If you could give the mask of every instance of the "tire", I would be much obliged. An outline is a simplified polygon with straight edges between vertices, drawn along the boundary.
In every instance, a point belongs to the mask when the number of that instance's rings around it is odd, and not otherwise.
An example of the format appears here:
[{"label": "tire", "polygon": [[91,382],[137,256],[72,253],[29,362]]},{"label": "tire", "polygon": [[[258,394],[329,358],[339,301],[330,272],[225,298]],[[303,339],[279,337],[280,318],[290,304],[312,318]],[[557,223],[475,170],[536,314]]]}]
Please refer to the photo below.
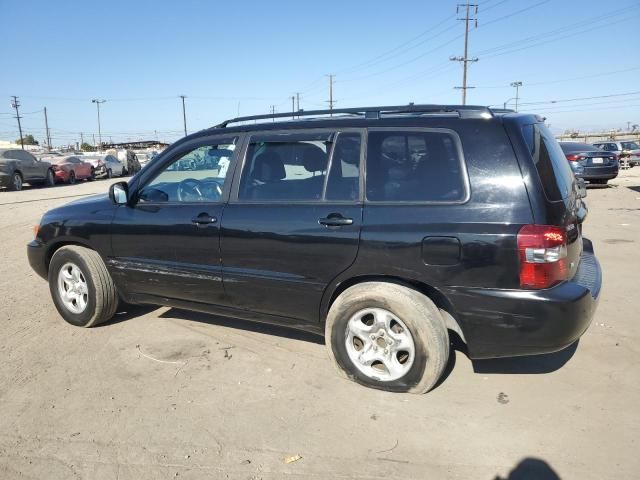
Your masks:
[{"label": "tire", "polygon": [[13,173],[12,180],[10,187],[11,190],[16,191],[21,191],[23,187],[23,178],[21,174],[21,173],[17,171]]},{"label": "tire", "polygon": [[69,174],[68,184],[71,185],[75,184],[76,183],[76,179],[74,171],[71,171]]},{"label": "tire", "polygon": [[46,178],[44,184],[44,186],[49,187],[51,187],[55,185],[55,177],[54,173],[50,168],[47,172]]},{"label": "tire", "polygon": [[[362,385],[391,392],[426,393],[438,382],[446,366],[449,356],[449,341],[447,329],[438,309],[428,297],[412,289],[397,284],[384,282],[364,282],[348,288],[333,303],[327,316],[325,328],[325,341],[330,358],[342,375]],[[397,367],[394,375],[379,361],[380,365],[358,366],[352,355],[361,356],[367,353],[380,357],[383,353],[379,341],[397,342],[398,338],[404,338],[405,345],[407,337],[411,338],[414,348],[413,356],[409,350],[394,350],[394,346],[384,347],[384,353],[395,356],[397,363],[393,362],[393,357],[386,357],[390,365]],[[374,326],[381,313],[391,313],[391,335],[378,336],[369,343],[370,334],[376,334],[377,327],[367,325],[369,315],[374,315]],[[358,336],[353,336],[349,331],[352,324],[367,331],[367,344]],[[380,373],[371,373],[374,368],[381,368]],[[361,352],[356,351],[358,342],[362,345]],[[348,346],[351,340],[353,347]],[[401,363],[403,357],[406,363]]]},{"label": "tire", "polygon": [[[49,266],[48,280],[51,294],[56,308],[65,321],[75,326],[84,327],[93,327],[112,318],[118,308],[118,294],[113,281],[100,255],[95,251],[84,247],[72,245],[63,247],[56,251],[51,260]],[[66,275],[60,272],[64,269],[71,277],[69,281],[74,282],[72,273],[75,266],[79,271],[78,277],[80,284],[76,282],[73,287],[63,283],[60,277]],[[64,299],[61,292],[70,290],[78,294],[72,302],[68,299]],[[78,308],[73,309],[74,305]]]},{"label": "tire", "polygon": [[112,171],[111,169],[107,169],[106,177],[109,179],[111,179],[113,176]]},{"label": "tire", "polygon": [[91,169],[91,173],[89,177],[88,176],[88,181],[92,182],[96,180],[95,170],[96,169],[92,167]]}]

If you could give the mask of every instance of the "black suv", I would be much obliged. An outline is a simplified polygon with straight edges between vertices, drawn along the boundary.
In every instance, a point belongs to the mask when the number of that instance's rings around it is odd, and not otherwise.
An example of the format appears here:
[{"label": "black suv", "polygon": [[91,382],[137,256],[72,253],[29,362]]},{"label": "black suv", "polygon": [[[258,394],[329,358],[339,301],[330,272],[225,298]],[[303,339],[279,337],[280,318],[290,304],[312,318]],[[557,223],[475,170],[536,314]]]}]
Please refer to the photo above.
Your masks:
[{"label": "black suv", "polygon": [[283,114],[237,118],[189,136],[172,145],[130,180],[112,185],[109,194],[87,198],[47,212],[28,250],[30,264],[49,284],[55,306],[66,321],[85,328],[111,319],[120,299],[128,303],[164,305],[324,332],[330,357],[344,375],[364,385],[396,392],[426,392],[436,384],[448,360],[451,330],[465,342],[471,359],[556,352],[574,342],[587,328],[596,307],[601,285],[601,272],[590,242],[580,234],[587,211],[582,201],[584,190],[575,178],[560,147],[538,116],[469,106],[412,105],[299,112],[292,121],[274,121]]}]

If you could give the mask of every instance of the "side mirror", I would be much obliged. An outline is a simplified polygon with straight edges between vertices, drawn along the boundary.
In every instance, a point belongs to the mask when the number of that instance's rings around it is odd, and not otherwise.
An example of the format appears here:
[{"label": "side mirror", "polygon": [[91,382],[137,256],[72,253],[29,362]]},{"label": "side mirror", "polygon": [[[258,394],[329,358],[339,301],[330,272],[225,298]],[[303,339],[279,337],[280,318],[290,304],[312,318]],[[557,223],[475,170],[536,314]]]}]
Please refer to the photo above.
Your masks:
[{"label": "side mirror", "polygon": [[587,190],[585,181],[581,178],[580,178],[578,179],[577,180],[577,194],[579,198],[583,198],[587,197]]},{"label": "side mirror", "polygon": [[118,182],[111,185],[109,191],[109,197],[114,204],[119,205],[123,205],[128,203],[128,186],[127,182]]}]

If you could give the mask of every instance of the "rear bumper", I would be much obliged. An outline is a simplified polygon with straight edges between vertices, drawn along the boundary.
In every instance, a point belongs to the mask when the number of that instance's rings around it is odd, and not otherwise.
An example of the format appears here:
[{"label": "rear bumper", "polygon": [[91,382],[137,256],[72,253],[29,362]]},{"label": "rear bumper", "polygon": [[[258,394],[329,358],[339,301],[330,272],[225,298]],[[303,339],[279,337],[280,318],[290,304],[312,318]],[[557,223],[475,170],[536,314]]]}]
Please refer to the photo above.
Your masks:
[{"label": "rear bumper", "polygon": [[3,172],[0,172],[0,187],[6,187],[4,188],[11,186],[12,182],[12,178],[11,174]]},{"label": "rear bumper", "polygon": [[63,183],[68,181],[69,179],[69,173],[65,172],[61,170],[57,170],[56,172],[55,170],[55,180]]},{"label": "rear bumper", "polygon": [[609,180],[617,177],[619,170],[618,164],[610,166],[594,167],[585,167],[580,171],[575,171],[576,176],[585,180],[598,179],[603,179]]},{"label": "rear bumper", "polygon": [[455,289],[446,293],[458,312],[464,312],[457,315],[467,343],[469,356],[473,359],[517,356],[549,353],[564,349],[578,339],[588,328],[598,304],[602,280],[601,268],[589,240],[585,240],[581,262],[573,279],[548,289],[536,291],[479,289],[475,288]]}]

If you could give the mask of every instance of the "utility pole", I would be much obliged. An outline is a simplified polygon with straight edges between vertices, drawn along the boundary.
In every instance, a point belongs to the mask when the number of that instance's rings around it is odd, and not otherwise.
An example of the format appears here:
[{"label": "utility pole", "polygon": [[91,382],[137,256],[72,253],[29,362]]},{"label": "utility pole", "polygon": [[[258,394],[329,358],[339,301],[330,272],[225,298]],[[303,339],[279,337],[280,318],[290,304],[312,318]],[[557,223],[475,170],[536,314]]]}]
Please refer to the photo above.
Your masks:
[{"label": "utility pole", "polygon": [[271,104],[270,111],[273,116],[272,120],[273,120],[274,123],[275,121],[276,106]]},{"label": "utility pole", "polygon": [[295,104],[295,96],[291,96],[292,106],[292,120],[296,119],[295,118],[295,111],[296,113]]},{"label": "utility pole", "polygon": [[523,86],[523,81],[515,81],[510,83],[510,86],[515,88],[516,89],[515,98],[515,111],[518,112],[519,92],[519,87]]},{"label": "utility pole", "polygon": [[94,147],[96,147],[97,150],[97,146],[95,138],[95,134],[92,134],[93,143]]},{"label": "utility pole", "polygon": [[16,114],[15,118],[17,119],[19,129],[21,148],[24,149],[24,144],[22,131],[21,126],[19,111],[20,104],[17,96],[12,96],[12,101],[11,106],[16,110]]},{"label": "utility pole", "polygon": [[84,143],[84,139],[83,132],[80,132],[80,135],[81,141],[80,145],[81,147]]},{"label": "utility pole", "polygon": [[333,110],[334,102],[335,104],[333,97],[333,89],[334,79],[335,75],[331,74],[326,76],[329,78],[329,98],[328,102],[329,106],[329,110],[331,111]]},{"label": "utility pole", "polygon": [[182,100],[183,119],[184,131],[185,136],[187,136],[186,116],[185,101],[186,96],[185,95],[181,95],[179,96]]},{"label": "utility pole", "polygon": [[[300,110],[300,92],[296,92],[296,111],[299,112]],[[299,119],[299,114],[298,117]]]},{"label": "utility pole", "polygon": [[45,124],[47,143],[47,147],[48,151],[51,151],[51,140],[49,128],[48,123],[47,111],[47,107],[45,105],[44,110],[44,114]]},{"label": "utility pole", "polygon": [[[101,132],[100,109],[100,104],[104,103],[107,101],[103,99],[92,99],[92,103],[95,103],[97,107],[98,128],[99,138],[99,149],[100,151],[102,147]],[[95,140],[94,138],[94,142],[95,144]]]},{"label": "utility pole", "polygon": [[[450,57],[450,61],[455,61],[462,62],[463,66],[463,83],[461,87],[453,87],[462,90],[462,105],[466,105],[467,90],[474,87],[467,86],[467,71],[469,62],[477,62],[479,58],[468,58],[468,47],[469,25],[470,21],[475,21],[475,28],[477,28],[477,22],[478,4],[465,3],[467,4],[457,4],[457,15],[462,6],[466,12],[465,17],[457,19],[465,22],[464,56],[454,56]],[[474,10],[472,14],[472,9]]]}]

